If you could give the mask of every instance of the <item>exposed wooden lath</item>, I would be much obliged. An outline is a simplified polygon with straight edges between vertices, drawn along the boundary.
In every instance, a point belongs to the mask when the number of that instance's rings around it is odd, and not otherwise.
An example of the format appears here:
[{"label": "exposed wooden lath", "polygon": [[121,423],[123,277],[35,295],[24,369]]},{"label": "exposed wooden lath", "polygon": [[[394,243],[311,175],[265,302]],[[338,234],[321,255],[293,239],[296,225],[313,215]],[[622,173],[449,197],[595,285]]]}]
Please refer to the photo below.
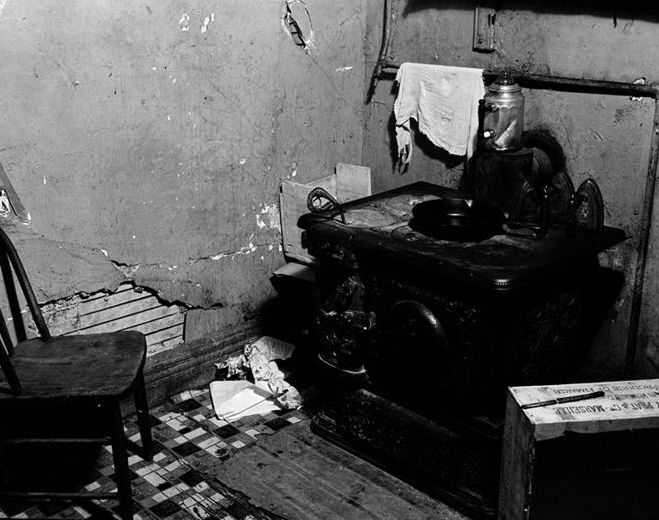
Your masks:
[{"label": "exposed wooden lath", "polygon": [[181,307],[174,305],[165,305],[159,301],[155,295],[147,291],[135,288],[130,284],[122,284],[116,292],[111,294],[99,293],[86,298],[78,297],[69,300],[56,302],[44,306],[43,313],[53,334],[62,335],[81,333],[89,333],[112,332],[124,330],[136,330],[142,332],[146,335],[149,356],[183,343],[184,321],[184,313]]}]

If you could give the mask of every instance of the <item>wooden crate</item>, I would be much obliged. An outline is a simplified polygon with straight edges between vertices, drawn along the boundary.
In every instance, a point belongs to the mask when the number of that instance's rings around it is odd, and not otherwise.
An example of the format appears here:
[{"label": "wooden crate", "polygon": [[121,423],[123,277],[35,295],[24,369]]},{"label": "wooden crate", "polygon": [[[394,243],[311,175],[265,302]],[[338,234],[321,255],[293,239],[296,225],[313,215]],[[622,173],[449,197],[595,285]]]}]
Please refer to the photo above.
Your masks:
[{"label": "wooden crate", "polygon": [[[527,520],[531,512],[533,492],[533,478],[536,443],[561,437],[569,433],[590,434],[659,428],[659,379],[639,380],[545,386],[509,387],[506,409],[498,513],[499,520]],[[524,408],[525,405],[547,401],[559,401],[565,398],[599,391],[605,392],[602,397],[566,402],[557,402],[540,407]]]}]

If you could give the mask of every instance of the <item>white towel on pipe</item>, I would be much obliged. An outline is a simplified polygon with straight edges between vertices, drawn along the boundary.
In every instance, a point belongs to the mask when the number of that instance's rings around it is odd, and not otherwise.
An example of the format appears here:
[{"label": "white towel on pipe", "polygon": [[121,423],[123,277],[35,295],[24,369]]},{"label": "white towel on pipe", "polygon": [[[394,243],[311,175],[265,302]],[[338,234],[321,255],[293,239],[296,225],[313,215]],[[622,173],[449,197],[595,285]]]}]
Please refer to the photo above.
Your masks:
[{"label": "white towel on pipe", "polygon": [[394,108],[396,122],[396,136],[400,161],[404,164],[410,163],[412,152],[411,119],[415,119],[421,132],[428,137],[431,142],[453,155],[471,157],[475,148],[478,129],[478,105],[485,93],[482,69],[410,63],[402,63],[395,79],[399,86]]}]

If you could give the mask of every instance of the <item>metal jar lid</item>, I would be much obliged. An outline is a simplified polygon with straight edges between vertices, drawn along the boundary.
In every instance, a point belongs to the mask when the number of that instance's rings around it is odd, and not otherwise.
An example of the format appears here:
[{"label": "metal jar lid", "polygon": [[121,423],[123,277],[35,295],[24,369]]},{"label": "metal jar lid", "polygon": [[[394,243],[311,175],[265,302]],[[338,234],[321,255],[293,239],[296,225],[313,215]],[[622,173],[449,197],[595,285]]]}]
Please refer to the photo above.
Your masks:
[{"label": "metal jar lid", "polygon": [[511,75],[506,73],[498,77],[495,82],[488,87],[488,91],[492,93],[511,94],[521,92],[521,87],[516,83]]}]

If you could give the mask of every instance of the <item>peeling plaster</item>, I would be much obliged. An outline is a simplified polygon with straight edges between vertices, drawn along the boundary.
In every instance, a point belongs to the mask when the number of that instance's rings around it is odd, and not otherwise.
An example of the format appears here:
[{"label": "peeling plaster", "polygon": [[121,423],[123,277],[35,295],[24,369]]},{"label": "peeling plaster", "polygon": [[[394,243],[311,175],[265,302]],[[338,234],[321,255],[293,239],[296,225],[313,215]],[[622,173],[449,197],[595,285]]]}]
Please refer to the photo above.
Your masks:
[{"label": "peeling plaster", "polygon": [[[162,262],[143,264],[127,264],[111,258],[107,250],[83,247],[75,244],[50,240],[35,233],[30,229],[19,226],[8,225],[5,229],[16,246],[28,272],[39,303],[46,305],[101,293],[111,294],[123,283],[129,282],[137,289],[147,290],[157,295],[159,299],[168,304],[176,304],[189,309],[206,309],[214,307],[222,307],[224,303],[217,301],[200,300],[198,294],[187,295],[184,291],[174,297],[170,289],[163,289],[164,282],[180,285],[193,284],[199,294],[204,292],[197,275],[190,272],[191,267],[196,274],[202,264],[252,255],[259,250],[273,251],[275,245],[269,242],[254,244],[252,235],[248,244],[238,249],[190,259],[179,265]],[[267,227],[278,227],[278,208],[274,205],[263,205],[261,212]],[[169,274],[165,276],[157,275],[158,270]],[[266,261],[262,254],[261,261]]]},{"label": "peeling plaster", "polygon": [[48,303],[42,306],[44,317],[50,330],[56,335],[75,333],[101,333],[119,330],[137,330],[146,334],[147,356],[173,348],[182,343],[187,309],[179,305],[163,301],[154,290],[139,286],[132,282],[123,283],[115,292],[101,291],[90,294],[77,294],[67,298]]},{"label": "peeling plaster", "polygon": [[159,295],[163,300],[180,303],[190,309],[205,309],[251,306],[259,306],[250,302],[246,295],[258,294],[256,301],[263,301],[272,295],[272,289],[268,281],[272,272],[279,264],[279,259],[270,254],[264,263],[256,254],[235,255],[228,259],[218,262],[209,261],[183,266],[175,273],[160,269],[141,269],[134,280],[139,285],[157,288]]},{"label": "peeling plaster", "polygon": [[252,253],[257,250],[257,246],[250,241],[248,245],[244,246],[240,249],[229,253],[219,253],[210,257],[202,259],[205,260],[211,260],[216,261],[221,259],[235,256],[240,255],[247,255]]},{"label": "peeling plaster", "polygon": [[179,27],[182,32],[188,32],[190,29],[190,18],[188,14],[187,13],[183,13],[178,23]]},{"label": "peeling plaster", "polygon": [[38,234],[28,227],[7,224],[2,227],[7,232],[18,251],[28,273],[35,295],[40,303],[61,299],[76,294],[89,294],[103,290],[114,291],[126,278],[100,250],[71,243],[52,240]]},{"label": "peeling plaster", "polygon": [[256,222],[259,229],[266,229],[266,228],[280,231],[281,227],[280,222],[280,217],[278,205],[273,203],[274,204],[264,204],[260,210],[256,215]]},{"label": "peeling plaster", "polygon": [[[162,262],[148,264],[144,263],[131,265],[112,260],[113,264],[135,285],[156,291],[161,300],[183,306],[189,309],[201,309],[222,308],[234,301],[242,302],[247,291],[263,292],[269,275],[279,261],[278,256],[273,254],[275,244],[269,242],[263,243],[255,243],[250,239],[249,243],[239,249],[190,259],[177,265],[173,265]],[[251,273],[245,278],[244,272]]]},{"label": "peeling plaster", "polygon": [[[240,248],[240,249],[227,252],[221,252],[213,255],[203,256],[193,259],[186,260],[183,265],[189,266],[208,261],[216,261],[227,258],[231,258],[235,256],[248,255],[254,253],[260,248],[266,247],[270,252],[274,248],[273,244],[268,243],[254,244],[251,240],[247,245]],[[130,264],[123,263],[117,260],[110,260],[125,276],[129,278],[141,268],[150,268],[161,269],[170,271],[174,271],[180,267],[179,265],[168,264],[163,262],[152,263]]]},{"label": "peeling plaster", "polygon": [[213,23],[215,18],[215,14],[211,12],[211,14],[205,17],[201,26],[200,31],[202,34],[207,32],[210,25],[211,24]]},{"label": "peeling plaster", "polygon": [[[306,53],[311,55],[314,50],[314,35],[311,16],[310,12],[304,0],[284,0],[282,7],[282,19],[281,21],[283,30],[288,34],[295,45],[302,47]],[[297,6],[298,4],[302,8],[303,18],[295,17],[294,10],[299,13]],[[304,25],[301,28],[300,24]]]},{"label": "peeling plaster", "polygon": [[[646,85],[648,80],[644,77],[639,77],[633,81],[633,84],[640,85]],[[630,100],[639,102],[644,101],[642,97],[641,97],[634,96],[630,97]]]}]

